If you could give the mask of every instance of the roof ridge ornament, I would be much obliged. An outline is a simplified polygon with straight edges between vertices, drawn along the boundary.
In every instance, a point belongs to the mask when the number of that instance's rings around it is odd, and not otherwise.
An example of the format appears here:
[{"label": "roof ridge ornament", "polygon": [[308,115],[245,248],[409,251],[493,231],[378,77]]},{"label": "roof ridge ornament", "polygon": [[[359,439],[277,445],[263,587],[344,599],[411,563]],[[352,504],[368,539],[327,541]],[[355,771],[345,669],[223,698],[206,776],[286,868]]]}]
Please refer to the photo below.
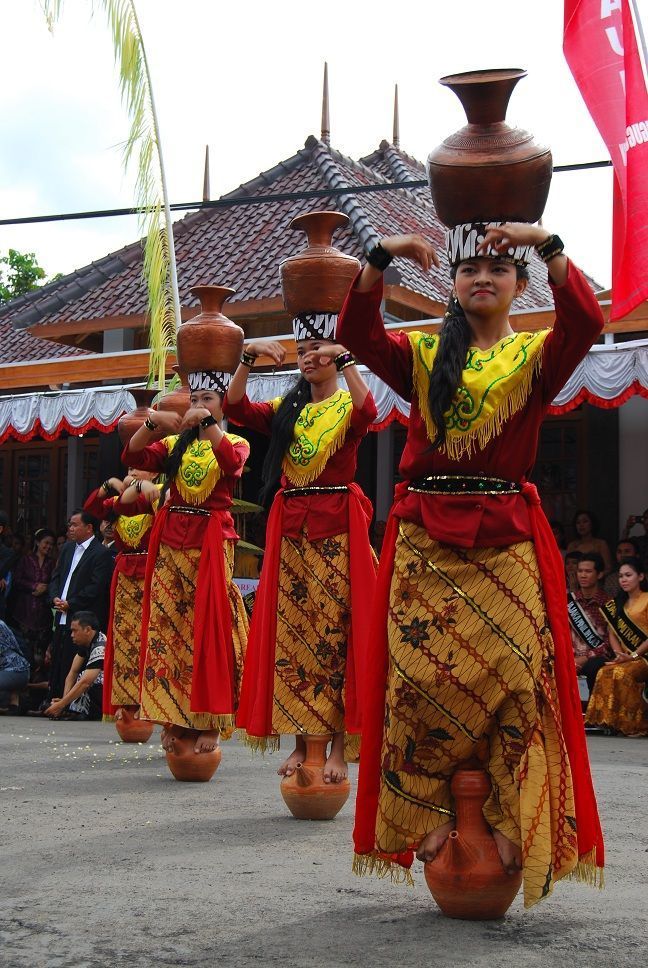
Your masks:
[{"label": "roof ridge ornament", "polygon": [[398,85],[396,82],[394,89],[393,127],[392,142],[393,147],[400,150],[400,135],[399,112]]},{"label": "roof ridge ornament", "polygon": [[210,168],[209,145],[206,145],[205,150],[204,175],[203,182],[203,196],[202,198],[203,202],[208,202],[211,200],[210,183]]},{"label": "roof ridge ornament", "polygon": [[325,61],[324,68],[323,87],[322,106],[321,129],[321,141],[330,146],[330,125],[329,102],[328,71],[328,65]]}]

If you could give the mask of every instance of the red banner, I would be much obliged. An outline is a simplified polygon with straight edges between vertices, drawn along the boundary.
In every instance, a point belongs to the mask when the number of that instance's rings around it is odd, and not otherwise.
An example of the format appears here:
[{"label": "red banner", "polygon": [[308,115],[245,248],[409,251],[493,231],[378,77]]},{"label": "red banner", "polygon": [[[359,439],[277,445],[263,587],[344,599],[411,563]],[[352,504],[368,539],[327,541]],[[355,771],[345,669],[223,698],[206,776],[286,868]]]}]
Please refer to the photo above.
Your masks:
[{"label": "red banner", "polygon": [[648,298],[648,94],[642,68],[629,0],[565,0],[565,16],[563,48],[566,59],[591,115],[609,151],[614,167],[614,191],[611,319],[616,320],[628,314],[644,299]]}]

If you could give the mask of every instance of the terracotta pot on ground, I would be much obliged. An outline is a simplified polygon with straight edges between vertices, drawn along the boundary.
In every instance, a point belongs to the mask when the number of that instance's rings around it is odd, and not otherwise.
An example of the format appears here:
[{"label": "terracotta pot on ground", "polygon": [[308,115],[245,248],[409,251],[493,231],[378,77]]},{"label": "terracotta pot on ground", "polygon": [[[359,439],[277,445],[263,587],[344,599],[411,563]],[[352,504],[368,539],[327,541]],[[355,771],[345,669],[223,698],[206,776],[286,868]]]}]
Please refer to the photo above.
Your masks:
[{"label": "terracotta pot on ground", "polygon": [[452,780],[451,789],[455,801],[456,819],[456,830],[452,832],[434,860],[425,864],[425,878],[435,901],[446,916],[471,920],[489,920],[503,917],[517,894],[522,882],[522,873],[507,874],[504,869],[491,831],[483,816],[482,809],[491,788],[490,778],[483,770],[458,770]]},{"label": "terracotta pot on ground", "polygon": [[220,747],[209,753],[194,753],[195,737],[184,737],[175,740],[175,752],[166,752],[167,763],[171,772],[176,780],[192,782],[206,782],[210,780],[216,771],[221,761],[222,755]]},{"label": "terracotta pot on ground", "polygon": [[120,717],[115,719],[115,727],[122,741],[126,743],[144,743],[148,741],[153,733],[154,723],[140,719],[139,714],[122,707]]},{"label": "terracotta pot on ground", "polygon": [[287,310],[295,316],[305,312],[339,313],[352,282],[360,268],[360,263],[354,257],[344,254],[332,245],[332,238],[335,231],[347,225],[349,221],[348,216],[337,212],[322,211],[301,215],[291,221],[289,228],[306,233],[308,242],[307,247],[284,261],[279,268],[284,302]]},{"label": "terracotta pot on ground", "polygon": [[[123,446],[127,445],[132,437],[142,425],[145,421],[148,415],[148,411],[158,391],[154,389],[138,388],[132,388],[129,391],[134,398],[136,405],[134,409],[120,418],[117,428],[120,440]],[[158,434],[155,439],[160,439]]]},{"label": "terracotta pot on ground", "polygon": [[232,373],[238,368],[243,348],[244,336],[243,330],[224,315],[222,309],[225,300],[235,294],[235,290],[227,287],[212,285],[195,286],[190,291],[201,301],[201,310],[199,314],[183,323],[177,330],[177,358],[179,370],[184,384],[188,373],[204,370],[216,370]]},{"label": "terracotta pot on ground", "polygon": [[540,218],[546,204],[552,173],[552,159],[550,150],[537,144],[529,132],[511,127],[504,121],[510,96],[517,82],[527,74],[518,68],[469,72],[442,77],[440,83],[450,88],[461,99],[469,124],[444,140],[428,157],[427,171],[434,203],[439,217],[445,225],[450,226],[476,221],[516,220],[534,223]]},{"label": "terracotta pot on ground", "polygon": [[285,802],[294,817],[298,819],[321,820],[331,820],[336,816],[350,795],[350,784],[348,779],[338,783],[324,783],[323,771],[326,761],[326,751],[330,736],[305,736],[306,754],[303,764],[289,777],[284,777],[279,785]]}]

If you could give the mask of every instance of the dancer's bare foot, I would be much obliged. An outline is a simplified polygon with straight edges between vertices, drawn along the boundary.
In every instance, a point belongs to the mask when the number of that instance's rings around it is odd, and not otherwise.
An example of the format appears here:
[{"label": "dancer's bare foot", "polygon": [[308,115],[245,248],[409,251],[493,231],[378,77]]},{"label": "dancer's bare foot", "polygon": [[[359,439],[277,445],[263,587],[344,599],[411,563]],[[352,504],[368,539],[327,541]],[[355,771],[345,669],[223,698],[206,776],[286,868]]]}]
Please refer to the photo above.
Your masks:
[{"label": "dancer's bare foot", "polygon": [[295,750],[291,754],[280,766],[277,771],[278,775],[285,777],[291,776],[295,771],[304,761],[306,754],[306,746],[305,741],[301,736],[297,736],[296,741]]},{"label": "dancer's bare foot", "polygon": [[332,739],[331,750],[324,767],[323,774],[324,783],[339,783],[346,779],[348,775],[348,769],[344,757],[344,733],[335,733]]},{"label": "dancer's bare foot", "polygon": [[455,827],[453,820],[448,822],[437,828],[426,836],[420,844],[416,854],[417,859],[426,862],[433,861],[445,843],[449,835]]},{"label": "dancer's bare foot", "polygon": [[194,748],[194,753],[205,753],[212,752],[218,747],[219,730],[205,730],[197,732]]},{"label": "dancer's bare foot", "polygon": [[510,875],[517,874],[522,868],[522,863],[521,848],[496,829],[493,829],[492,832],[505,872]]}]

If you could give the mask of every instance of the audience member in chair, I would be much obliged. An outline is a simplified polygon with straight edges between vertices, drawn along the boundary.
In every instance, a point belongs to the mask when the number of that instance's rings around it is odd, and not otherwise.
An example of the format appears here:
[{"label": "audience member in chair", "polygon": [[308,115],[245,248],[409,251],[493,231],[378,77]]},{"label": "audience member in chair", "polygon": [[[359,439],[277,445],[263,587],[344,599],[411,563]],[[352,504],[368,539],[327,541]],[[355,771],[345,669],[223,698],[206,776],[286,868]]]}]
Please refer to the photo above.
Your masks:
[{"label": "audience member in chair", "polygon": [[576,579],[578,587],[576,592],[570,592],[568,596],[568,609],[572,641],[576,666],[578,674],[587,677],[588,687],[591,693],[597,673],[614,655],[610,646],[608,628],[600,607],[607,601],[607,597],[600,587],[604,574],[604,563],[601,555],[595,552],[582,554],[577,566]]}]

